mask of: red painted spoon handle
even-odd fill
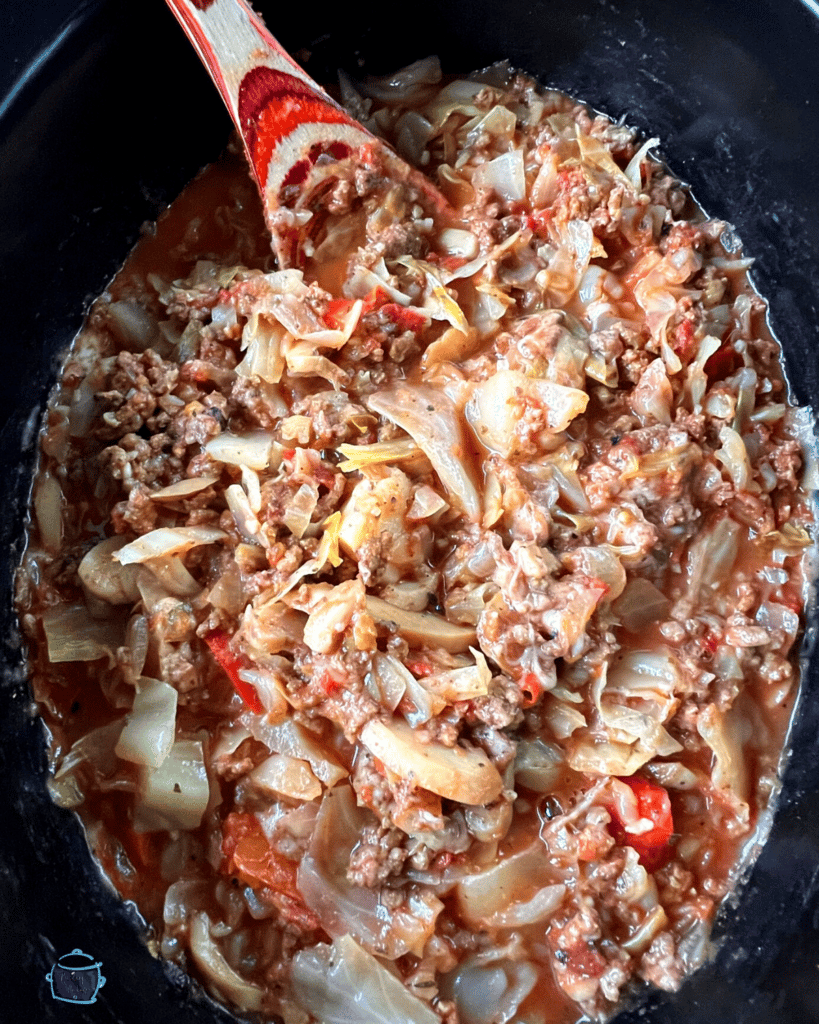
[[[311,172],[321,156],[324,168],[329,158],[338,161],[367,150],[371,156],[377,148],[389,165],[391,176],[418,181],[421,176],[404,164],[317,85],[282,48],[244,0],[166,0],[211,75],[241,135],[264,205],[266,217],[281,265],[299,261],[295,240],[300,230],[296,210],[310,182]],[[438,206],[443,205],[428,181],[424,180],[423,190]]]

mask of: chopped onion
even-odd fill
[[[643,628],[666,617],[671,607],[671,602],[659,589],[643,577],[636,577],[628,581],[621,595],[612,606],[612,610],[625,628],[631,632],[638,632]]]
[[[460,1024],[508,1024],[512,1021],[524,1021],[524,1017],[518,1016],[519,1007],[534,988],[538,975],[532,964],[526,961],[503,958],[487,963],[482,963],[479,956],[471,956],[443,981],[442,992],[448,998],[454,999]]]
[[[714,753],[715,761],[711,776],[716,793],[731,806],[740,822],[747,822],[749,817],[748,794],[748,763],[744,748],[744,729],[747,723],[736,705],[725,713],[720,712],[715,705],[709,704],[700,711],[697,720],[697,731]]]
[[[476,643],[476,632],[473,627],[453,623],[435,614],[426,612],[411,612],[371,595],[367,595],[366,600],[367,611],[376,622],[392,627],[414,645],[421,646],[439,647],[452,653],[463,653]]]
[[[514,766],[515,782],[537,793],[550,793],[555,789],[564,769],[563,753],[556,747],[538,738],[518,741]]]
[[[526,195],[526,182],[522,149],[513,149],[477,166],[472,178],[474,185],[492,190],[499,196],[509,202],[523,201]]]
[[[133,707],[127,718],[115,749],[117,756],[125,760],[158,769],[169,754],[174,742],[176,725],[177,691],[171,686],[159,680],[142,678],[134,700]]]
[[[113,556],[127,544],[127,538],[115,536],[103,540],[88,551],[79,564],[78,571],[79,578],[86,590],[96,597],[110,604],[131,604],[140,598],[136,582],[137,567],[121,565]]]
[[[264,993],[262,989],[244,980],[229,965],[211,937],[211,920],[205,912],[195,914],[190,924],[190,946],[192,958],[207,980],[219,993],[228,998],[243,1012],[258,1012],[261,1008]]]
[[[301,1007],[324,1024],[405,1024],[439,1024],[439,1017],[430,1007],[414,996],[402,982],[346,934],[334,939],[333,946],[320,944],[297,952],[293,959],[290,975],[295,995]]]
[[[143,563],[145,568],[151,572],[168,594],[182,598],[189,598],[198,596],[201,592],[202,588],[186,567],[179,555],[168,555],[162,557],[150,558]],[[139,590],[139,580],[144,578],[144,574],[137,577],[137,586]]]
[[[403,779],[445,798],[473,805],[484,805],[496,799],[503,787],[500,775],[485,753],[477,748],[447,747],[437,742],[423,743],[409,724],[397,719],[387,722],[372,720],[365,725],[360,734],[361,741],[388,769]]]
[[[473,259],[478,253],[479,247],[477,238],[473,232],[455,228],[446,228],[439,233],[438,240],[439,244],[443,250],[451,255]]]
[[[467,449],[459,417],[451,400],[442,392],[425,385],[412,386],[403,384],[371,395],[366,404],[374,411],[386,417],[406,431],[426,454],[450,494],[474,522],[480,518],[481,504],[477,489],[464,463],[463,454]]]
[[[172,501],[185,499],[203,491],[217,482],[219,477],[213,476],[201,476],[182,479],[165,487],[150,492],[150,499],[160,501]]]
[[[140,770],[140,788],[134,810],[134,828],[136,832],[157,831],[190,830],[198,827],[209,801],[210,789],[203,754],[202,741],[177,740],[158,768],[142,766]]]
[[[486,380],[475,385],[472,395],[465,408],[466,417],[480,442],[495,451],[506,457],[516,452],[522,442],[517,432],[530,409],[542,410],[545,418],[544,428],[551,433],[563,432],[574,418],[585,410],[588,400],[587,392],[575,388],[567,387],[546,380],[531,378],[516,370],[499,370]]]
[[[374,682],[378,701],[389,711],[394,711],[400,702],[406,691],[408,683],[412,684],[413,678],[407,668],[391,655],[376,652],[373,657],[371,677]]]
[[[251,506],[247,493],[240,484],[230,484],[225,491],[225,498],[237,529],[244,539],[250,543],[261,541],[261,525]]]
[[[552,868],[544,844],[537,836],[534,841],[522,849],[492,863],[486,868],[461,877],[456,886],[456,895],[459,912],[471,927],[482,928],[496,918],[500,920],[516,904],[526,904],[542,890],[547,889],[547,901],[556,895],[557,901],[550,911],[554,910],[565,892],[565,886],[553,886]]]
[[[58,552],[62,545],[63,534],[62,509],[64,501],[62,490],[59,483],[51,473],[46,471],[39,478],[33,494],[33,505],[41,540],[46,549],[53,553]]]
[[[385,463],[390,464],[395,462],[418,457],[422,453],[415,441],[409,437],[363,445],[343,444],[337,449],[340,455],[344,456],[345,461],[339,463],[339,469],[345,472],[362,469],[363,467]]]
[[[291,719],[278,723],[270,723],[249,712],[244,712],[240,720],[250,731],[254,737],[265,744],[272,752],[284,754],[306,761],[310,766],[313,773],[329,788],[333,787],[348,775],[347,771],[341,767],[326,749],[302,726]]]
[[[47,643],[49,660],[52,664],[83,661],[92,661],[105,657],[113,661],[115,649],[121,645],[122,631],[119,625],[107,620],[92,619],[85,604],[59,604],[47,608],[43,611],[41,619]]]
[[[320,797],[322,793],[321,784],[305,761],[286,754],[274,754],[265,760],[250,772],[246,779],[256,788],[269,793],[281,795],[297,800],[310,801]]]
[[[258,471],[277,467],[281,461],[282,446],[277,443],[272,435],[261,431],[240,435],[225,431],[207,442],[204,447],[207,454],[215,460],[232,465],[245,466]]]
[[[319,496],[317,487],[312,483],[302,483],[287,505],[283,520],[284,524],[290,531],[292,535],[298,539],[302,538],[310,525],[311,519],[317,505]]]
[[[118,762],[115,752],[115,747],[123,728],[125,719],[119,718],[107,724],[96,727],[75,741],[55,772],[54,779],[61,780],[74,773],[75,769],[84,762],[89,762],[97,773],[103,777],[112,775],[116,770]]]
[[[475,660],[475,665],[443,671],[437,671],[423,678],[422,683],[424,688],[442,697],[449,703],[465,700],[470,700],[487,694],[492,675],[485,658],[480,651],[470,648]]]
[[[630,182],[634,189],[639,192],[642,188],[642,162],[647,159],[649,150],[660,143],[660,139],[655,137],[647,140],[643,144],[633,156],[626,167],[624,172],[625,176]]]
[[[236,367],[236,374],[245,377],[256,377],[269,384],[274,385],[280,381],[285,368],[285,362],[282,350],[282,340],[286,332],[280,323],[266,315],[254,310],[246,322],[242,334],[242,349],[246,350],[245,357]]]
[[[383,103],[413,106],[424,93],[427,88],[440,82],[442,75],[440,60],[437,56],[431,56],[416,61],[388,75],[380,77],[369,76],[357,84],[362,94]]]
[[[161,527],[137,538],[120,549],[113,554],[114,559],[123,565],[145,562],[152,559],[186,552],[195,546],[210,544],[227,538],[227,534],[219,528],[203,526],[189,527]]]

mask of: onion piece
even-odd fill
[[[312,483],[302,483],[291,499],[287,506],[283,519],[283,523],[297,539],[301,539],[310,525],[312,516],[318,502],[319,495],[317,487]]]
[[[450,670],[435,672],[423,678],[421,684],[426,689],[442,697],[449,703],[465,700],[470,700],[487,694],[492,675],[485,658],[479,650],[470,647],[476,664]]]
[[[201,476],[182,479],[155,491],[150,492],[149,496],[152,500],[161,501],[172,501],[185,499],[203,491],[217,482],[219,477],[213,476]]]
[[[186,567],[179,555],[168,555],[163,557],[151,558],[144,562],[144,568],[150,571],[156,579],[170,595],[182,598],[189,598],[197,596],[201,593],[202,588]],[[136,581],[139,589],[139,580],[145,578],[138,576]]]
[[[482,928],[491,920],[502,920],[514,904],[527,905],[542,890],[548,890],[543,902],[548,904],[554,896],[557,905],[565,892],[565,886],[553,884],[552,870],[544,843],[537,837],[534,842],[514,853],[492,863],[486,868],[461,877],[456,886],[456,896],[459,913],[471,927]],[[532,912],[537,913],[537,907],[532,907]]]
[[[407,668],[391,655],[377,652],[373,655],[372,664],[372,671],[368,679],[371,679],[376,698],[383,707],[392,712],[396,709],[407,689],[407,677],[412,677]]]
[[[277,443],[271,434],[259,431],[241,435],[225,431],[207,442],[204,447],[206,453],[215,460],[232,465],[245,466],[258,471],[276,467],[280,464],[283,447]]]
[[[562,884],[552,884],[541,889],[528,900],[510,903],[508,907],[484,918],[482,925],[488,928],[518,928],[528,925],[541,923],[550,919],[560,905],[566,892],[566,886]]]
[[[192,958],[208,980],[222,995],[228,998],[243,1011],[260,1011],[264,994],[262,989],[244,980],[231,968],[211,937],[211,921],[206,912],[201,912],[194,915],[190,924],[190,946]]]
[[[642,188],[642,162],[647,159],[649,150],[660,143],[660,138],[653,137],[645,141],[631,159],[625,169],[624,173],[634,189],[639,192]]]
[[[544,430],[554,434],[564,431],[571,421],[586,409],[589,394],[582,390],[527,376],[517,370],[499,370],[486,380],[477,384],[465,408],[466,417],[476,436],[482,444],[506,457],[516,452],[521,444],[522,438],[518,436],[521,426],[529,430],[526,414],[531,410],[541,410],[545,416]]]
[[[210,788],[204,761],[202,741],[178,740],[158,768],[140,767],[140,786],[133,817],[135,832],[189,830],[199,827],[210,797]]]
[[[333,945],[319,944],[295,953],[291,968],[291,981],[296,998],[303,1009],[325,1024],[398,1024],[439,1024],[440,1018],[431,1008],[411,993],[401,981],[346,934],[334,939]]]
[[[378,623],[392,627],[413,645],[420,646],[440,647],[452,653],[463,653],[476,644],[476,629],[470,626],[455,624],[433,613],[408,611],[369,594],[366,598],[367,613]]]
[[[177,691],[167,683],[154,679],[142,678],[130,712],[115,748],[115,754],[124,760],[158,769],[169,754],[174,742],[176,725]]]
[[[521,1021],[526,1018],[518,1016],[519,1007],[534,988],[538,975],[532,964],[525,960],[514,959],[509,955],[483,963],[483,953],[469,958],[444,979],[441,992],[445,997],[454,999],[461,1024],[509,1024],[513,1021]]]
[[[558,747],[548,744],[542,739],[538,739],[518,741],[514,765],[515,782],[537,793],[550,793],[555,789],[564,770],[563,755]]]
[[[41,618],[47,644],[49,661],[53,664],[84,661],[93,661],[103,657],[113,660],[115,649],[121,645],[121,629],[112,621],[92,619],[85,604],[58,605],[46,608],[43,612]]]
[[[58,552],[62,546],[63,532],[62,510],[64,503],[63,493],[58,481],[51,473],[46,471],[40,477],[34,490],[33,501],[34,510],[41,541],[47,550],[52,553]]]
[[[444,393],[425,385],[411,386],[402,384],[374,394],[366,400],[369,408],[390,420],[406,431],[426,454],[447,490],[473,522],[478,522],[481,512],[481,504],[478,491],[464,463],[464,453],[468,450],[459,417],[453,403]]]
[[[501,776],[484,751],[475,748],[447,747],[437,742],[423,743],[408,723],[395,719],[385,722],[373,719],[366,724],[360,734],[361,743],[391,771],[400,777],[445,798],[472,805],[484,805],[497,798],[503,789]]]
[[[340,455],[344,456],[345,461],[339,463],[338,468],[344,472],[359,470],[366,466],[376,465],[386,463],[391,464],[395,462],[418,457],[422,454],[416,442],[409,437],[363,445],[343,444],[339,446],[337,450]]]
[[[399,104],[403,106],[413,106],[422,97],[429,86],[435,85],[441,81],[442,71],[440,60],[437,55],[423,58],[403,67],[392,73],[384,76],[369,76],[357,84],[359,90],[363,95],[387,104]]]
[[[612,606],[612,610],[625,628],[631,632],[638,632],[643,628],[666,617],[671,607],[671,602],[659,589],[643,577],[636,577],[628,581],[624,591]]]
[[[306,761],[286,754],[273,754],[250,772],[247,779],[256,789],[302,801],[311,801],[321,796],[322,792],[321,784],[312,771]]]
[[[146,562],[150,559],[188,552],[192,547],[214,543],[227,538],[227,534],[219,528],[203,526],[189,527],[161,527],[137,538],[114,553],[113,557],[122,565]]]
[[[86,590],[96,597],[110,604],[131,604],[139,599],[139,592],[136,581],[137,567],[121,565],[114,557],[115,553],[123,548],[127,543],[127,539],[119,535],[102,540],[88,551],[79,564],[78,571],[79,578]]]
[[[474,185],[492,190],[499,196],[509,202],[518,202],[525,199],[526,191],[526,181],[522,149],[513,149],[477,166],[472,178]]]
[[[268,723],[247,710],[240,717],[241,723],[247,727],[255,739],[265,744],[273,752],[287,755],[307,762],[315,776],[323,782],[328,789],[347,777],[348,773],[308,731],[290,718],[280,723]]]

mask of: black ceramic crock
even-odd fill
[[[48,4],[9,5],[0,34],[0,419],[2,680],[0,684],[0,1019],[105,1024],[210,1024],[232,1018],[199,997],[185,976],[151,958],[139,935],[137,915],[100,880],[73,815],[53,807],[45,791],[44,732],[32,709],[10,598],[10,575],[19,551],[39,414],[55,375],[57,356],[77,331],[88,300],[103,289],[139,234],[202,165],[219,155],[230,128],[215,92],[161,0],[53,0]],[[336,70],[383,72],[436,52],[449,72],[471,70],[502,59],[661,140],[663,156],[711,215],[732,221],[756,263],[752,277],[770,303],[771,324],[782,342],[795,398],[816,408],[819,398],[819,8],[814,0],[421,0],[387,11],[382,1],[308,9],[299,5],[256,4],[278,37],[320,81],[334,78]],[[738,900],[725,908],[717,925],[717,956],[674,995],[650,994],[643,1008],[624,1011],[617,1024],[801,1024],[819,1020],[819,673],[815,658],[807,664],[779,808],[770,837]],[[47,975],[63,953],[80,947],[102,964],[108,981],[91,1006],[54,1001]]]

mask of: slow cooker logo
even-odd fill
[[[60,957],[45,977],[50,984],[52,996],[56,1000],[79,1004],[95,1004],[99,989],[105,984],[106,978],[100,974],[101,962],[95,962],[93,957],[78,949]]]

